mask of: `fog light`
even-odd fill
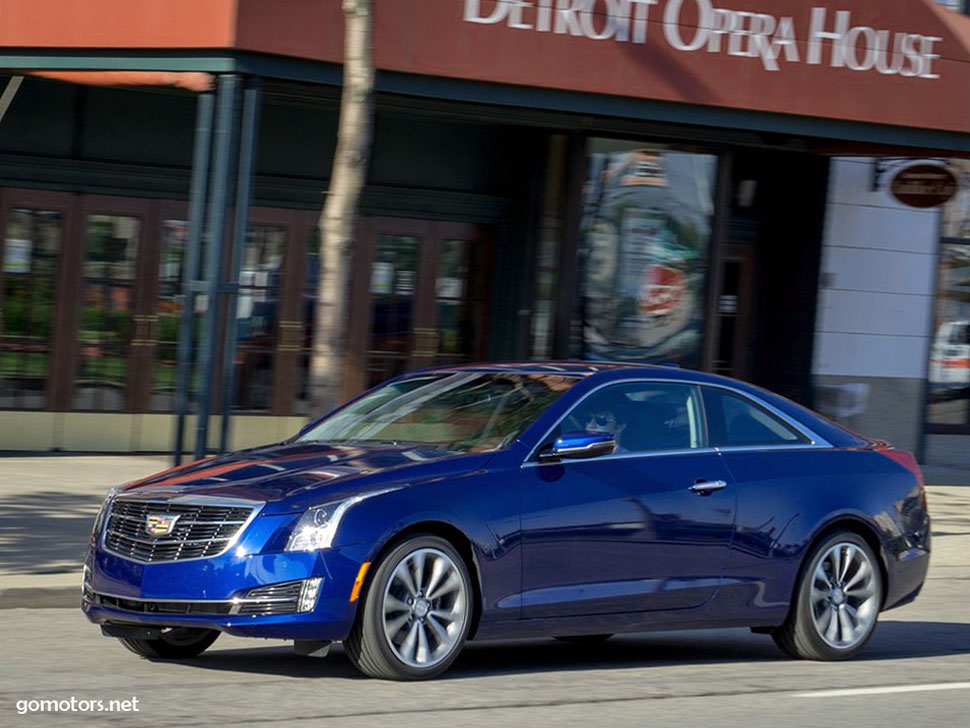
[[[318,577],[305,580],[301,593],[299,603],[299,612],[305,612],[312,611],[315,607],[319,593],[322,579]]]

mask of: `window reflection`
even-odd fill
[[[79,365],[75,381],[73,408],[81,410],[118,411],[126,408],[127,372],[131,343],[134,283],[141,223],[138,218],[124,216],[92,215],[87,217],[87,228],[83,269],[81,325],[79,335]]]
[[[941,245],[938,293],[935,326],[931,348],[929,371],[929,397],[928,418],[930,423],[949,425],[970,425],[970,242],[954,241]]]
[[[186,220],[171,219],[163,221],[162,234],[162,246],[160,254],[158,297],[156,303],[156,314],[158,319],[157,340],[151,382],[150,411],[172,412],[175,407],[175,397],[177,365],[177,345],[184,303],[183,292],[183,277],[185,269],[189,230],[189,224]],[[197,343],[202,317],[197,305],[193,335]],[[194,371],[189,393],[190,401],[194,401],[197,393],[197,378]]]
[[[469,241],[451,239],[443,242],[439,260],[436,284],[436,293],[438,312],[439,355],[435,363],[446,364],[468,358],[469,328],[470,324],[468,300],[469,270]]]
[[[273,364],[278,328],[281,266],[287,241],[287,228],[271,225],[252,225],[248,231],[241,262],[236,322],[237,332],[237,344],[235,358],[235,391],[232,404],[235,409],[249,411],[267,411],[272,405]]]
[[[321,239],[319,228],[313,228],[308,236],[303,289],[301,299],[301,312],[303,324],[303,334],[299,365],[299,385],[294,412],[299,415],[309,415],[311,409],[309,371],[316,314],[317,291],[321,269],[320,259]]]
[[[587,178],[584,191],[583,228],[585,241],[584,302],[581,349],[587,358],[599,359],[675,361],[690,366],[699,366],[708,253],[711,239],[716,156],[645,147],[623,142],[594,138],[591,142]]]
[[[375,385],[406,370],[410,354],[414,301],[417,286],[417,276],[420,242],[419,238],[413,236],[382,234],[377,239],[370,281],[372,316],[371,341],[368,354],[368,388]]]
[[[0,276],[0,388],[0,408],[42,409],[47,406],[47,379],[50,365],[51,345],[57,282],[56,273],[62,238],[62,219],[61,212],[14,207],[9,213],[4,233],[2,272]]]

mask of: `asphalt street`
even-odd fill
[[[580,648],[551,640],[470,644],[453,669],[434,682],[394,683],[364,679],[353,669],[339,647],[323,660],[294,655],[288,643],[221,637],[205,655],[181,663],[151,662],[137,657],[87,623],[78,608],[0,609],[0,725],[150,725],[154,727],[197,725],[389,726],[396,725],[518,726],[813,726],[961,726],[970,714],[970,488],[931,488],[930,497],[936,537],[933,563],[925,591],[914,604],[885,613],[870,644],[858,659],[843,663],[800,662],[782,658],[769,637],[736,630],[644,634],[618,637],[600,646]],[[80,700],[139,699],[137,713],[18,713],[19,700]],[[848,690],[862,694],[828,694]]]

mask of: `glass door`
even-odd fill
[[[744,378],[747,372],[748,332],[750,319],[752,282],[752,251],[750,245],[735,244],[725,245],[721,258],[721,289],[717,298],[716,321],[716,347],[711,369],[716,373],[737,378]]]
[[[3,236],[0,240],[0,372],[0,408],[38,410],[53,409],[51,374],[57,348],[57,308],[61,290],[59,277],[70,202],[68,195],[35,191],[4,190]]]
[[[483,357],[491,256],[487,227],[473,225],[387,218],[366,218],[362,221],[351,290],[351,310],[345,394],[349,396],[407,371],[430,366],[452,364]]]
[[[144,296],[148,281],[141,267],[150,201],[90,196],[85,199],[83,222],[83,258],[80,273],[80,311],[71,409],[85,411],[141,411],[143,403],[141,376],[146,370],[146,347],[157,338],[157,321]]]

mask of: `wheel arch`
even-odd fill
[[[847,531],[855,534],[862,538],[872,550],[875,555],[879,567],[883,585],[883,592],[881,596],[880,612],[884,609],[889,590],[889,574],[886,555],[877,531],[873,526],[862,519],[851,515],[842,515],[822,525],[815,533],[809,542],[802,557],[789,601],[790,608],[796,603],[798,590],[801,584],[810,557],[818,545],[833,534],[840,531]]]
[[[472,605],[472,622],[468,635],[469,641],[473,638],[477,630],[483,607],[483,590],[481,582],[481,570],[471,540],[461,529],[450,523],[438,520],[423,520],[405,526],[388,537],[371,558],[372,568],[368,569],[362,584],[358,604],[365,599],[369,590],[375,568],[388,553],[405,540],[416,535],[425,534],[440,537],[452,545],[462,558],[469,572],[473,592]],[[360,618],[361,611],[358,607],[356,619]]]

